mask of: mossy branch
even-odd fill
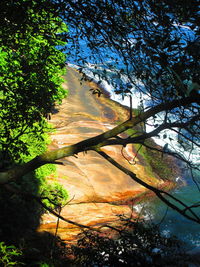
[[[51,151],[47,151],[41,155],[36,157],[30,161],[21,165],[15,167],[11,169],[0,173],[0,184],[8,183],[13,180],[19,178],[33,170],[41,166],[50,162],[52,163],[56,160],[66,157],[72,156],[85,151],[91,150],[95,150],[106,144],[107,139],[110,143],[112,141],[108,139],[110,139],[127,130],[132,128],[138,124],[145,121],[156,114],[165,110],[171,110],[177,107],[183,106],[187,106],[189,104],[199,102],[199,100],[195,97],[192,96],[172,101],[168,103],[163,103],[151,108],[148,110],[130,119],[115,127],[114,128],[94,137],[84,140],[73,145],[68,146]],[[120,142],[119,138],[114,140]],[[129,144],[133,141],[131,138]],[[123,142],[123,140],[120,141]]]

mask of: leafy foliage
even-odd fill
[[[182,2],[178,0],[172,2],[166,1],[137,1],[133,0],[127,1],[76,1],[75,5],[73,1],[61,1],[64,7],[63,14],[71,30],[69,36],[71,45],[67,51],[70,59],[80,66],[80,70],[84,72],[89,68],[96,80],[105,81],[112,86],[115,93],[125,96],[136,93],[137,98],[141,97],[141,102],[143,107],[143,111],[156,106],[160,103],[167,104],[174,99],[181,99],[193,94],[199,100],[200,85],[199,74],[199,12],[199,5],[196,0]],[[166,110],[162,115],[158,114],[157,118],[143,122],[147,125],[156,128],[163,124],[178,121],[183,123],[182,127],[163,134],[165,140],[169,145],[169,149],[174,150],[174,146],[175,142],[179,142],[180,146],[176,146],[177,152],[182,154],[187,150],[189,154],[199,148],[199,137],[200,133],[199,116],[200,111],[199,104],[190,104],[183,108],[180,100],[180,106],[172,110]],[[178,136],[174,142],[171,137],[173,134]],[[190,155],[186,159],[192,165]]]
[[[26,235],[30,231],[34,231],[38,225],[40,217],[45,210],[33,199],[31,198],[31,194],[40,198],[47,207],[55,209],[65,204],[68,198],[68,193],[59,183],[48,183],[46,177],[50,175],[56,176],[56,167],[52,164],[47,164],[32,172],[11,183],[12,187],[20,193],[9,192],[3,187],[0,188],[0,204],[1,208],[0,221],[0,237],[6,240],[11,240],[15,241]],[[28,148],[28,156],[22,154],[22,156],[20,160],[25,162],[35,157],[39,153],[43,153],[46,149],[46,147],[50,140],[49,136],[46,133],[41,135],[41,139],[38,139],[33,133],[22,135],[25,143],[27,140]]]
[[[86,2],[78,1],[74,5],[73,1],[65,1],[66,8],[63,12],[66,19],[73,30],[70,31],[71,41],[74,50],[69,51],[69,54],[77,53],[76,59],[79,63],[82,69],[88,62],[96,64],[94,74],[99,63],[103,69],[101,75],[102,79],[108,77],[108,73],[111,69],[116,71],[116,75],[112,77],[116,82],[114,86],[117,93],[125,94],[130,93],[132,88],[140,89],[143,93],[148,93],[155,100],[160,100],[176,98],[177,94],[184,95],[187,90],[187,85],[182,82],[188,80],[194,83],[199,82],[199,76],[198,72],[199,64],[198,60],[199,50],[199,39],[198,35],[199,31],[198,18],[198,3],[194,0],[190,1],[186,1],[184,7],[181,1],[174,1],[170,3],[166,1],[159,2],[146,0],[144,1],[117,1],[113,2],[103,1],[95,1],[91,0]],[[129,79],[128,83],[124,83],[119,79],[125,76]],[[83,56],[81,52],[85,48],[87,52]]]
[[[16,259],[23,254],[22,253],[22,252],[14,246],[13,245],[7,246],[4,242],[0,242],[0,266],[4,267],[11,266],[22,266],[23,264]]]
[[[27,155],[29,145],[24,135],[42,140],[44,131],[47,131],[47,125],[44,118],[51,112],[55,101],[59,103],[64,96],[66,96],[66,92],[61,85],[63,81],[62,76],[65,70],[65,56],[58,47],[66,45],[63,39],[63,33],[67,32],[67,27],[52,9],[53,5],[47,1],[40,2],[23,0],[25,1],[1,1],[0,7],[1,13],[1,27],[0,31],[1,39],[0,59],[1,63],[0,94],[0,124],[1,128],[0,139],[1,160],[4,162],[2,167],[8,166],[9,161],[16,161],[23,157],[21,154]]]
[[[0,4],[0,21],[1,25],[0,32],[0,39],[1,43],[0,54],[0,69],[1,73],[0,84],[0,169],[4,169],[27,162],[45,151],[50,140],[47,134],[54,130],[47,122],[46,117],[52,111],[55,104],[60,102],[67,94],[62,85],[63,80],[62,76],[65,72],[65,55],[62,50],[66,43],[64,37],[68,30],[66,25],[59,17],[54,4],[49,1],[44,0],[40,1],[31,1],[27,0],[17,1],[7,1],[2,0]],[[31,198],[28,194],[43,198],[46,205],[54,209],[65,202],[68,196],[66,191],[59,184],[48,184],[45,177],[57,171],[55,165],[49,164],[38,169],[24,176],[10,184],[14,189],[14,192],[9,192],[3,187],[0,188],[0,203],[1,207],[0,222],[0,226],[1,230],[0,235],[3,240],[14,240],[26,235],[29,231],[33,231],[38,225],[40,216],[44,211],[36,201]]]
[[[52,208],[50,209],[55,209],[60,207],[65,204],[66,204],[66,200],[68,199],[68,194],[66,190],[65,190],[61,184],[57,183],[52,183],[54,184],[48,184],[44,186],[42,186],[44,187],[39,189],[42,190],[41,195],[44,199],[43,201],[46,206]],[[46,196],[46,200],[45,198]]]
[[[118,238],[114,240],[90,231],[84,233],[82,238],[78,242],[78,244],[73,246],[72,251],[74,254],[76,264],[83,266],[117,266],[167,266],[175,264],[181,267],[184,261],[185,263],[188,257],[181,248],[181,242],[174,237],[169,237],[167,238],[160,233],[159,228],[155,225],[147,225],[147,223],[137,222],[128,222],[129,230],[120,230]]]
[[[198,5],[196,1],[186,1],[184,7],[181,1],[143,1],[103,1],[90,0],[46,1],[48,0],[34,1],[24,0],[20,1],[2,0],[0,4],[1,15],[0,19],[1,27],[0,31],[2,46],[0,50],[1,69],[0,88],[0,125],[1,129],[0,138],[0,157],[3,163],[1,167],[4,171],[13,165],[28,161],[45,150],[45,139],[44,134],[48,128],[45,118],[52,109],[55,102],[59,102],[66,93],[61,87],[65,58],[59,48],[64,45],[63,38],[67,29],[57,14],[61,14],[70,26],[71,31],[67,38],[72,41],[72,47],[67,50],[68,54],[80,52],[75,56],[83,71],[89,57],[93,64],[100,63],[101,71],[97,71],[96,64],[93,73],[101,79],[105,79],[114,86],[116,92],[123,96],[132,93],[132,87],[148,96],[148,100],[138,117],[118,128],[107,132],[103,137],[83,141],[81,147],[76,145],[69,147],[74,153],[93,149],[103,141],[108,141],[125,146],[127,141],[144,145],[149,136],[145,131],[134,137],[125,139],[115,138],[118,134],[135,125],[142,120],[147,124],[146,118],[154,116],[161,111],[166,111],[157,124],[154,120],[154,127],[159,130],[150,136],[157,135],[161,128],[173,129],[175,124],[182,129],[177,132],[181,138],[194,144],[199,137],[199,63],[198,59],[199,49]],[[120,263],[121,259],[130,266],[134,257],[147,265],[155,261],[153,247],[170,245],[164,237],[157,240],[157,231],[153,237],[143,227],[139,234],[135,233],[129,238],[122,239],[122,246],[113,240],[104,239],[88,234],[89,244],[83,239],[77,251],[84,258],[79,260],[84,264],[90,264],[94,255],[97,262],[101,261],[107,264]],[[5,239],[14,240],[35,230],[39,223],[40,216],[43,211],[34,200],[25,195],[20,196],[14,192],[9,192],[2,186],[0,198],[2,212],[0,216],[0,220],[7,223],[0,224],[1,229],[0,236]],[[15,188],[40,195],[44,193],[45,203],[51,206],[52,200],[56,202],[54,207],[59,206],[62,198],[68,195],[57,185],[53,186],[45,184],[43,177],[52,167],[48,166],[36,172],[37,179],[31,179],[33,174],[29,174],[11,183]],[[79,42],[84,41],[90,52],[81,51]],[[119,257],[118,247],[123,248],[122,254],[124,258]],[[3,179],[7,174],[9,182],[10,173],[5,171],[2,175]],[[114,74],[108,79],[110,70],[114,70]],[[157,195],[163,198],[163,193],[157,190]],[[172,254],[170,248],[164,259]],[[86,254],[82,246],[87,246]],[[57,194],[48,196],[48,192]],[[195,214],[196,222],[200,219]],[[52,157],[57,158],[56,151]],[[108,256],[104,257],[105,249]],[[16,220],[13,226],[13,216]],[[72,155],[71,150],[68,155]],[[162,258],[162,254],[157,255]],[[184,213],[185,209],[180,212]],[[130,251],[127,246],[131,247]]]

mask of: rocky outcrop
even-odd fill
[[[95,226],[106,223],[114,224],[119,223],[118,215],[122,214],[130,217],[133,212],[129,206],[124,204],[144,193],[146,189],[136,183],[128,176],[123,173],[96,153],[91,151],[87,153],[81,153],[74,157],[70,157],[62,159],[63,165],[58,165],[58,173],[57,177],[51,177],[50,180],[55,180],[59,182],[68,190],[71,200],[69,204],[62,209],[61,215],[66,218],[86,225]],[[118,122],[128,119],[128,112],[124,107],[105,96],[99,97],[91,93],[90,89],[97,85],[85,81],[80,83],[81,76],[77,71],[70,68],[67,72],[64,85],[69,91],[68,97],[63,101],[62,105],[58,106],[52,116],[51,122],[57,130],[51,136],[52,142],[48,149],[54,149],[78,142],[85,139],[99,134],[114,127]],[[157,185],[163,183],[157,175],[153,175],[148,164],[142,157],[138,157],[135,149],[131,144],[122,149],[120,146],[104,147],[105,151],[124,166],[132,170],[140,178],[152,184]],[[63,239],[67,241],[72,240],[81,230],[60,220],[58,231],[58,235]],[[46,213],[43,217],[39,231],[49,231],[54,233],[56,228],[57,218]]]

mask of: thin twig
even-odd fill
[[[141,180],[131,171],[121,165],[108,155],[104,152],[100,150],[97,150],[97,154],[98,153],[104,158],[119,169],[123,172],[128,175],[135,181],[146,188],[155,193],[156,196],[166,204],[170,207],[175,210],[182,215],[188,219],[189,219],[200,224],[200,219],[196,213],[191,209],[183,202],[167,192],[164,191],[154,187],[153,186],[148,184],[142,180]],[[168,200],[164,195],[165,195],[182,205],[185,208],[183,209],[179,208],[179,207]],[[190,211],[191,215],[186,214],[185,209],[187,206],[189,211]]]

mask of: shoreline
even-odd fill
[[[166,184],[168,189],[166,190],[169,191],[174,190],[183,186],[187,186],[187,182],[185,176],[184,178],[185,171],[181,169],[183,169],[183,163],[182,161],[177,159],[170,155],[165,155],[166,165],[172,169],[172,168],[177,169],[170,179],[162,177],[161,177],[158,172],[158,175],[162,181],[163,179],[164,183],[163,184]],[[102,86],[92,79],[92,82],[90,77],[84,73],[73,67],[68,67],[75,71],[80,75],[85,75],[83,76],[87,79],[85,81],[92,90],[101,90],[102,95],[101,96],[96,98],[99,103],[103,102],[102,98],[106,99],[108,102],[108,104],[112,106],[112,102],[118,109],[123,110],[122,114],[123,112],[122,120],[120,119],[121,123],[129,118],[130,110],[130,108],[116,101],[111,98],[111,93]],[[151,137],[151,141],[155,147],[161,148],[163,147],[158,144]],[[162,183],[158,186],[162,189],[164,189]],[[181,183],[177,183],[177,179],[180,178]],[[134,108],[133,111],[133,115],[135,111],[135,109]],[[149,193],[145,192],[143,193],[149,195],[147,194]],[[150,191],[150,195],[152,194]],[[127,202],[129,202],[128,198]],[[126,200],[125,201],[125,202],[122,203],[126,203]]]
[[[94,88],[94,90],[96,89],[101,91],[103,97],[107,98],[111,103],[113,102],[118,106],[123,109],[126,110],[127,114],[127,117],[123,119],[126,120],[129,118],[130,112],[130,107],[121,103],[111,98],[111,94],[107,89],[92,78],[88,75],[83,72],[78,70],[78,68],[73,67],[69,67],[71,68],[78,72],[80,75],[84,75],[84,76],[87,80],[86,82]],[[187,185],[187,179],[184,178],[185,171],[181,169],[183,169],[183,165],[184,163],[180,160],[172,156],[168,155],[165,156],[173,159],[173,163],[172,165],[178,169],[177,171],[177,175],[176,173],[173,180],[176,184],[177,179],[180,178],[181,184],[185,186]],[[163,148],[163,145],[158,144],[152,137],[151,139],[154,144],[152,145],[159,148]],[[133,108],[132,110],[133,114],[134,116],[134,114],[137,109]],[[99,101],[101,101],[101,97],[99,97]],[[169,166],[171,163],[172,162],[169,162]],[[179,186],[178,183],[177,186]],[[68,64],[71,65],[73,64]]]
[[[92,226],[98,226],[107,223],[116,226],[116,219],[119,214],[123,214],[128,217],[132,216],[136,218],[136,213],[132,210],[131,206],[136,205],[143,199],[152,196],[152,192],[148,192],[145,188],[139,185],[130,178],[100,157],[93,152],[89,152],[86,154],[80,153],[77,158],[71,157],[62,159],[64,166],[58,165],[58,176],[49,178],[50,182],[58,182],[66,188],[72,201],[62,211],[61,215],[73,221]],[[55,126],[56,132],[51,134],[52,142],[48,149],[55,149],[69,144],[73,144],[90,137],[95,136],[128,119],[129,117],[129,110],[119,103],[109,98],[107,93],[100,97],[96,95],[92,94],[91,90],[99,89],[99,85],[93,82],[88,81],[84,81],[80,84],[81,74],[75,69],[69,68],[70,70],[65,77],[64,87],[70,89],[68,96],[58,108],[58,112],[52,115],[51,123]],[[106,152],[132,170],[139,178],[149,182],[155,186],[166,186],[170,189],[174,183],[161,180],[152,170],[143,155],[137,155],[137,165],[131,165],[122,157],[120,148],[113,146]],[[68,229],[72,227],[67,223],[61,222],[58,228],[58,235],[66,242],[72,239],[76,241],[76,232],[79,230],[74,228],[70,235]],[[49,231],[55,233],[57,219],[52,216],[45,215],[39,231]],[[130,158],[135,158],[135,153],[137,150],[131,145],[125,149],[126,156]]]
[[[103,87],[96,82],[94,81],[90,81],[91,78],[90,77],[86,75],[88,78],[87,82],[94,88],[94,91],[97,87],[97,89],[101,90],[102,94],[103,97],[109,99],[107,100],[111,103],[114,102],[117,106],[124,110],[125,110],[127,117],[126,119],[128,119],[130,114],[130,108],[111,98],[111,93]],[[183,162],[180,160],[170,155],[165,155],[166,158],[172,159],[173,163],[172,165],[176,167],[178,169],[176,177],[174,175],[174,179],[173,182],[176,182],[176,178],[180,176],[184,176],[184,171],[182,171],[183,166]],[[162,148],[162,146],[158,144],[157,144],[155,140],[151,138],[151,141],[155,147]],[[182,181],[183,180],[185,186],[186,184],[186,182],[184,178],[182,179],[181,177]],[[73,69],[76,71],[81,74],[83,73],[78,71],[79,70]],[[136,109],[132,109],[133,114],[133,116]],[[97,99],[101,102],[101,96]],[[169,165],[171,165],[171,162],[169,162]],[[168,159],[167,160],[168,162]]]

